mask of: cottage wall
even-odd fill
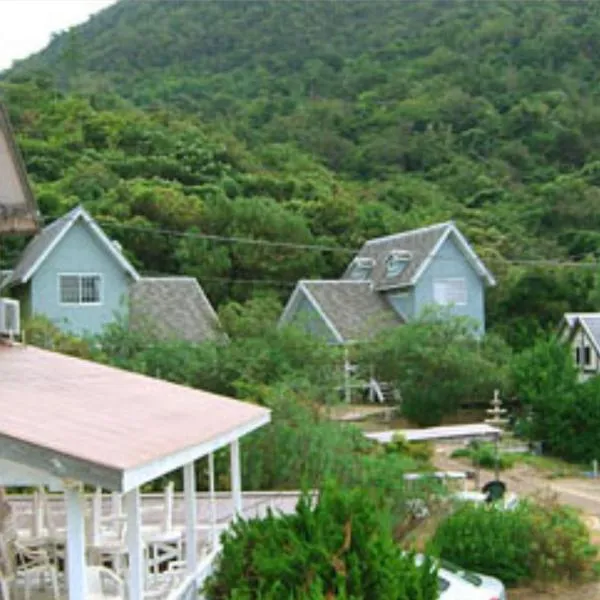
[[[131,279],[128,275],[92,232],[87,224],[79,220],[71,228],[46,259],[32,278],[30,286],[30,304],[32,313],[45,315],[60,328],[78,334],[88,333],[99,334],[105,325],[115,320],[116,315],[126,310],[126,299]],[[100,274],[102,279],[101,288],[101,302],[97,304],[66,305],[60,303],[59,274]]]

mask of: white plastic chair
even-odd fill
[[[114,571],[102,566],[88,566],[86,569],[87,600],[125,600],[125,586],[123,581]]]
[[[149,588],[144,591],[144,600],[152,600],[165,598],[182,582],[187,573],[185,561],[175,560],[168,563],[167,569],[161,573],[153,577],[149,582]]]
[[[16,571],[17,577],[22,576],[24,580],[24,584],[25,600],[29,600],[31,596],[31,591],[32,581],[37,578],[38,582],[42,584],[42,588],[46,582],[47,577],[52,587],[53,599],[58,600],[59,596],[58,583],[58,571],[56,566],[52,561],[48,552],[44,549],[30,549],[15,541],[15,552],[17,563],[17,567]]]

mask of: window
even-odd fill
[[[401,250],[393,250],[387,258],[385,263],[386,267],[386,277],[394,277],[402,273],[412,258],[412,254],[410,252]]]
[[[455,279],[443,279],[435,281],[433,285],[434,302],[441,305],[467,305],[467,292],[466,281],[463,279],[457,278]]]
[[[78,305],[89,304],[97,304],[101,303],[101,276],[96,274],[64,274],[59,276],[59,291],[61,304],[74,304]]]
[[[581,349],[578,345],[575,349],[575,361],[577,365],[580,365],[581,363]]]
[[[359,257],[354,260],[349,275],[349,279],[359,281],[368,279],[374,266],[375,262],[373,259],[369,258]]]
[[[587,367],[591,365],[591,348],[588,346],[584,348],[584,363]]]

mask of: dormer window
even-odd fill
[[[361,281],[369,278],[374,267],[375,263],[374,259],[370,258],[362,257],[358,257],[353,260],[351,271],[350,269],[349,278],[352,280],[357,280]]]
[[[386,272],[386,277],[394,277],[400,275],[404,270],[412,258],[412,253],[404,250],[393,250],[388,256],[385,262]]]

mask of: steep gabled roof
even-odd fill
[[[3,283],[3,287],[27,283],[43,263],[50,253],[59,243],[78,220],[85,222],[101,244],[106,248],[108,252],[134,280],[138,280],[139,276],[136,270],[115,245],[107,236],[83,207],[79,206],[44,228],[28,245],[9,278]]]
[[[282,316],[281,322],[286,323],[291,320],[298,297],[302,295],[308,299],[331,331],[337,342],[342,343],[368,339],[385,329],[403,324],[402,320],[384,298],[374,290],[370,282],[334,280],[305,280],[299,282]]]
[[[20,232],[27,233],[37,231],[39,215],[37,205],[29,183],[23,160],[16,143],[6,110],[0,101],[0,233],[11,233]]]
[[[572,339],[579,326],[584,331],[590,342],[594,347],[597,354],[600,355],[600,313],[564,313],[563,322],[569,327],[568,335],[568,339]]]
[[[448,238],[452,237],[460,250],[475,270],[490,285],[495,285],[495,281],[492,275],[483,264],[453,222],[447,222],[367,241],[358,253],[357,258],[371,258],[375,263],[369,279],[373,282],[375,289],[381,291],[415,285]],[[386,259],[393,251],[404,251],[410,253],[410,259],[402,272],[392,277],[386,277]],[[342,278],[348,279],[353,266],[351,262]]]
[[[196,279],[191,277],[143,277],[132,286],[130,296],[130,327],[139,330],[146,330],[159,339],[179,339],[197,343],[222,337],[217,316],[210,302]]]

